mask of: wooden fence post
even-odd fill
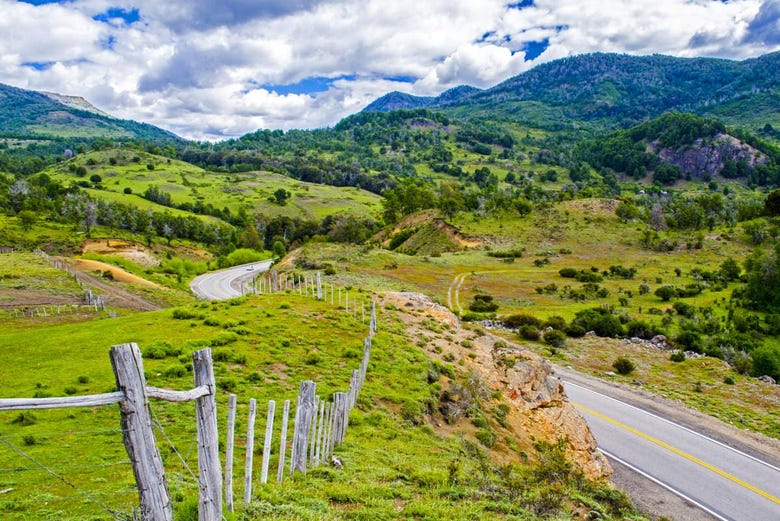
[[[268,406],[268,408],[263,453],[263,457],[261,475],[261,483],[267,483],[272,437],[275,412],[275,401],[270,399]]]
[[[316,435],[320,397],[315,395],[314,405],[312,413],[310,426],[309,445],[309,461],[313,462],[316,448]]]
[[[341,392],[337,392],[333,394],[334,400],[335,414],[333,446],[340,445],[343,441],[344,434],[346,429],[345,422],[345,412],[347,409],[346,403],[347,399],[346,393]]]
[[[319,465],[321,454],[322,439],[323,433],[323,428],[325,417],[325,400],[320,400],[320,407],[318,416],[316,441],[315,446],[314,464],[315,466]]]
[[[319,271],[316,274],[316,284],[317,296],[317,300],[321,300],[323,299],[322,290],[321,275]]]
[[[300,414],[295,415],[297,419],[295,425],[293,441],[294,448],[293,471],[298,470],[303,473],[306,474],[307,448],[307,444],[312,413],[313,411],[316,386],[315,382],[306,380],[300,383],[299,395],[301,399],[300,404]]]
[[[332,433],[332,402],[327,402],[325,408],[325,416],[323,440],[323,447],[321,453],[321,461],[327,461],[330,455],[329,446],[330,448],[330,441]]]
[[[370,336],[364,339],[364,350],[363,357],[360,368],[360,381],[359,386],[361,390],[363,387],[367,373],[368,365],[370,361],[370,357],[372,344],[372,337]]]
[[[244,503],[248,505],[251,501],[253,466],[254,438],[254,433],[256,410],[256,400],[252,397],[249,404],[249,411],[247,435],[245,468],[244,489]]]
[[[110,356],[116,379],[117,390],[123,393],[124,397],[119,403],[124,444],[131,461],[140,497],[141,514],[143,521],[172,521],[172,507],[161,458],[156,446],[146,394],[146,385],[140,349],[135,343],[111,346]]]
[[[352,371],[349,390],[348,395],[349,399],[348,403],[348,407],[350,410],[355,407],[357,399],[359,387],[359,370],[356,369]]]
[[[369,336],[373,337],[376,332],[377,323],[376,316],[376,304],[374,300],[372,300],[371,303],[370,317]]]
[[[290,400],[285,400],[283,409],[282,428],[280,438],[280,445],[279,460],[277,476],[277,482],[281,483],[283,479],[287,437],[288,421],[290,404]]]
[[[216,391],[211,350],[207,348],[193,353],[193,370],[196,387],[203,385],[210,387],[211,393],[196,400],[198,447],[199,489],[199,521],[220,521],[222,514],[222,483],[221,466],[219,462],[219,447],[216,402]]]
[[[233,460],[235,432],[236,400],[236,395],[231,393],[229,397],[227,425],[226,446],[225,475],[224,479],[226,508],[230,512],[234,512],[233,497]]]

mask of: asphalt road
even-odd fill
[[[739,521],[780,521],[780,468],[687,428],[626,403],[571,382],[565,382],[566,392],[573,404],[586,419],[599,444],[599,448],[610,458],[628,466],[637,472],[690,501],[717,519]]]
[[[190,285],[191,290],[199,297],[206,300],[225,300],[241,296],[245,293],[246,283],[271,268],[272,260],[266,260],[242,265],[203,274],[193,279]]]

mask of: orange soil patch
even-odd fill
[[[122,282],[144,285],[160,289],[162,289],[162,287],[155,283],[127,272],[117,267],[97,261],[81,259],[75,259],[74,262],[77,268],[83,271],[109,271],[115,280]]]
[[[128,241],[113,239],[107,239],[105,240],[87,240],[82,247],[82,252],[85,253],[89,252],[104,255],[114,255],[123,257],[143,267],[152,267],[160,264],[159,260],[146,248],[139,244]]]

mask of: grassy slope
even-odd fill
[[[643,249],[640,244],[641,228],[635,223],[621,224],[613,214],[614,201],[579,200],[560,203],[545,211],[537,210],[526,219],[476,219],[468,217],[455,221],[464,232],[489,236],[495,250],[525,248],[526,254],[510,263],[488,256],[486,251],[474,250],[427,257],[409,256],[378,249],[331,246],[304,249],[299,255],[335,263],[339,283],[424,292],[435,297],[443,304],[448,304],[448,290],[459,275],[463,278],[458,301],[465,312],[474,294],[486,293],[494,296],[500,307],[499,314],[527,313],[543,319],[557,314],[570,321],[579,310],[608,304],[632,317],[660,323],[658,312],[672,308],[672,302],[664,302],[653,293],[660,285],[671,284],[679,287],[696,282],[690,271],[695,268],[708,271],[717,270],[723,260],[730,256],[741,263],[751,250],[738,229],[717,229],[705,235],[702,250],[687,249],[686,242],[693,238],[693,233],[676,235],[680,245],[675,252],[660,253]],[[726,363],[716,359],[690,360],[678,364],[669,361],[667,352],[644,349],[608,339],[570,340],[568,348],[557,352],[553,359],[598,376],[614,369],[610,366],[618,354],[626,354],[638,363],[639,370],[624,380],[628,383],[636,382],[666,397],[682,400],[699,410],[727,421],[775,437],[780,437],[780,389],[737,375]],[[561,297],[563,287],[581,288],[582,283],[558,276],[558,270],[568,267],[587,270],[593,267],[603,270],[617,264],[638,269],[635,279],[606,278],[599,285],[609,290],[609,296],[579,302]],[[723,291],[706,290],[694,297],[681,300],[697,307],[712,306],[716,317],[725,317],[731,293],[737,285],[732,283]],[[536,288],[556,284],[559,290],[554,294],[538,294]],[[540,343],[532,344],[542,355],[550,356],[549,348]],[[675,316],[669,332],[676,336],[679,316]],[[644,282],[650,287],[650,292],[640,296],[639,287]],[[738,385],[723,384],[725,376],[731,376]],[[535,261],[547,258],[550,264],[536,266]],[[627,298],[627,305],[621,305],[619,297]],[[766,343],[777,342],[776,338],[767,338]]]
[[[428,425],[414,426],[402,420],[404,409],[415,410],[438,395],[441,383],[428,384],[426,358],[390,312],[380,313],[380,331],[375,340],[367,383],[351,418],[346,443],[337,450],[347,464],[341,472],[325,466],[282,483],[254,487],[260,502],[246,515],[253,519],[383,519],[408,518],[433,519],[514,518],[531,519],[546,514],[568,517],[568,512],[586,507],[617,516],[629,515],[620,497],[607,489],[577,480],[554,483],[541,478],[544,467],[507,467],[502,475],[486,460],[483,450],[457,436],[441,437]],[[227,389],[238,394],[237,468],[241,468],[248,399],[258,398],[258,432],[262,432],[267,399],[294,399],[300,379],[314,379],[321,397],[348,387],[350,370],[358,366],[367,325],[328,304],[292,295],[241,299],[224,303],[202,303],[190,308],[192,318],[174,321],[170,310],[80,324],[3,329],[0,341],[6,360],[0,369],[0,395],[29,396],[44,392],[54,395],[107,392],[114,387],[108,356],[108,345],[133,341],[145,348],[145,372],[150,385],[180,389],[191,388],[191,375],[186,368],[189,352],[206,344],[219,344],[228,339],[229,344],[215,348],[220,424],[224,426]],[[14,422],[20,413],[0,413],[0,436],[115,510],[127,512],[136,501],[131,472],[120,440],[116,407],[34,412],[32,426]],[[101,518],[106,511],[3,445],[0,449],[0,488],[14,488],[0,499],[0,511],[5,519]],[[186,461],[194,467],[194,425],[191,405],[152,402],[154,416]],[[192,509],[193,482],[158,430],[158,438],[177,512],[184,518]],[[242,483],[239,470],[234,482]]]
[[[140,197],[150,185],[155,185],[162,191],[169,193],[176,204],[201,202],[219,209],[228,208],[234,213],[243,208],[251,214],[281,215],[319,219],[328,215],[345,212],[374,217],[380,210],[380,196],[354,188],[344,188],[306,183],[268,172],[255,172],[231,174],[209,172],[184,162],[127,149],[113,149],[80,155],[67,162],[56,165],[45,171],[53,178],[68,184],[88,180],[94,173],[102,177],[102,190],[90,190],[91,195],[163,211],[178,212],[144,200]],[[280,188],[293,194],[285,207],[267,200]],[[85,167],[88,174],[83,178],[78,178],[69,168],[71,164]],[[123,194],[125,189],[131,189],[132,195]],[[150,171],[146,165],[153,165],[154,169]],[[109,163],[113,158],[115,165]]]

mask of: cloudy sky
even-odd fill
[[[111,115],[152,123],[192,139],[219,140],[262,128],[310,128],[330,126],[389,91],[397,90],[420,95],[435,95],[461,83],[486,88],[543,62],[575,54],[597,51],[643,54],[661,53],[679,56],[709,56],[744,59],[780,49],[780,0],[179,0],[0,0],[0,82],[24,88],[82,96]]]

